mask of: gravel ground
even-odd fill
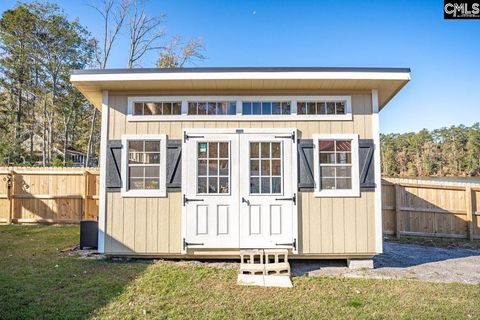
[[[347,268],[345,260],[290,260],[293,276],[318,276],[325,275],[352,278],[403,279],[414,279],[433,282],[457,282],[471,284],[480,284],[480,249],[456,248],[446,248],[404,243],[384,241],[384,253],[374,258],[374,269],[351,270]],[[238,268],[239,263],[234,260],[225,261],[213,260],[164,260],[172,263],[219,268]],[[76,255],[83,259],[104,259],[105,257],[91,250],[79,250],[78,245],[62,250],[60,254],[69,256]]]
[[[292,262],[292,268],[293,274],[298,276],[305,275],[311,276],[322,275],[327,275],[348,277],[355,278],[373,278],[416,279],[424,281],[439,282],[457,282],[471,284],[480,284],[480,249],[444,248],[386,241],[384,244],[384,253],[374,258],[375,269],[351,270],[346,267],[345,260],[334,260],[328,261],[316,260],[306,261],[298,260]]]

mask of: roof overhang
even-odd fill
[[[72,73],[70,80],[90,102],[100,109],[102,101],[102,91],[186,91],[190,90],[233,91],[263,90],[267,91],[278,90],[290,91],[299,90],[378,90],[379,108],[383,108],[410,79],[410,69],[406,68],[182,68],[180,69],[111,69],[77,70]]]

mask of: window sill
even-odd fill
[[[314,193],[315,197],[322,198],[334,198],[339,197],[337,198],[344,197],[360,197],[360,191],[358,190],[323,190],[319,191],[315,191]]]
[[[127,198],[131,197],[134,198],[143,198],[147,197],[152,198],[164,198],[167,196],[166,191],[158,190],[130,190],[128,191],[122,190],[121,195],[122,197]]]
[[[132,122],[175,121],[288,121],[351,121],[353,118],[351,112],[344,115],[209,115],[169,115],[165,116],[159,115],[127,115],[127,121]]]

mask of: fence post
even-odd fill
[[[12,223],[14,215],[14,199],[15,179],[15,174],[14,170],[11,170],[9,176],[10,174],[10,180],[8,188],[9,209],[9,215],[7,223],[10,224]]]
[[[88,190],[89,178],[89,174],[88,170],[84,170],[83,175],[83,185],[82,196],[83,206],[82,215],[80,221],[87,219],[88,213]]]
[[[396,219],[395,226],[395,234],[397,239],[400,239],[400,235],[401,213],[402,193],[402,187],[398,184],[396,182],[395,187],[395,215]]]
[[[472,193],[471,186],[466,186],[465,192],[466,192],[465,196],[466,202],[466,206],[467,222],[468,226],[467,231],[467,236],[469,240],[473,240],[473,227],[474,229],[473,220],[473,208]]]

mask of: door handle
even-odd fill
[[[250,201],[246,199],[243,197],[242,198],[242,203],[247,203],[245,204],[250,205]]]
[[[197,243],[187,242],[184,237],[183,242],[183,250],[186,250],[188,246],[201,246],[205,244],[203,243]]]
[[[189,202],[201,202],[205,200],[203,199],[191,199],[187,198],[184,194],[183,196],[183,206],[184,206]]]
[[[296,238],[295,240],[294,238],[292,243],[277,243],[274,245],[279,246],[291,246],[295,249],[293,250],[296,250],[297,243],[296,242]]]
[[[294,192],[293,197],[287,198],[277,198],[274,200],[283,201],[292,201],[296,206],[296,192],[295,194]]]

